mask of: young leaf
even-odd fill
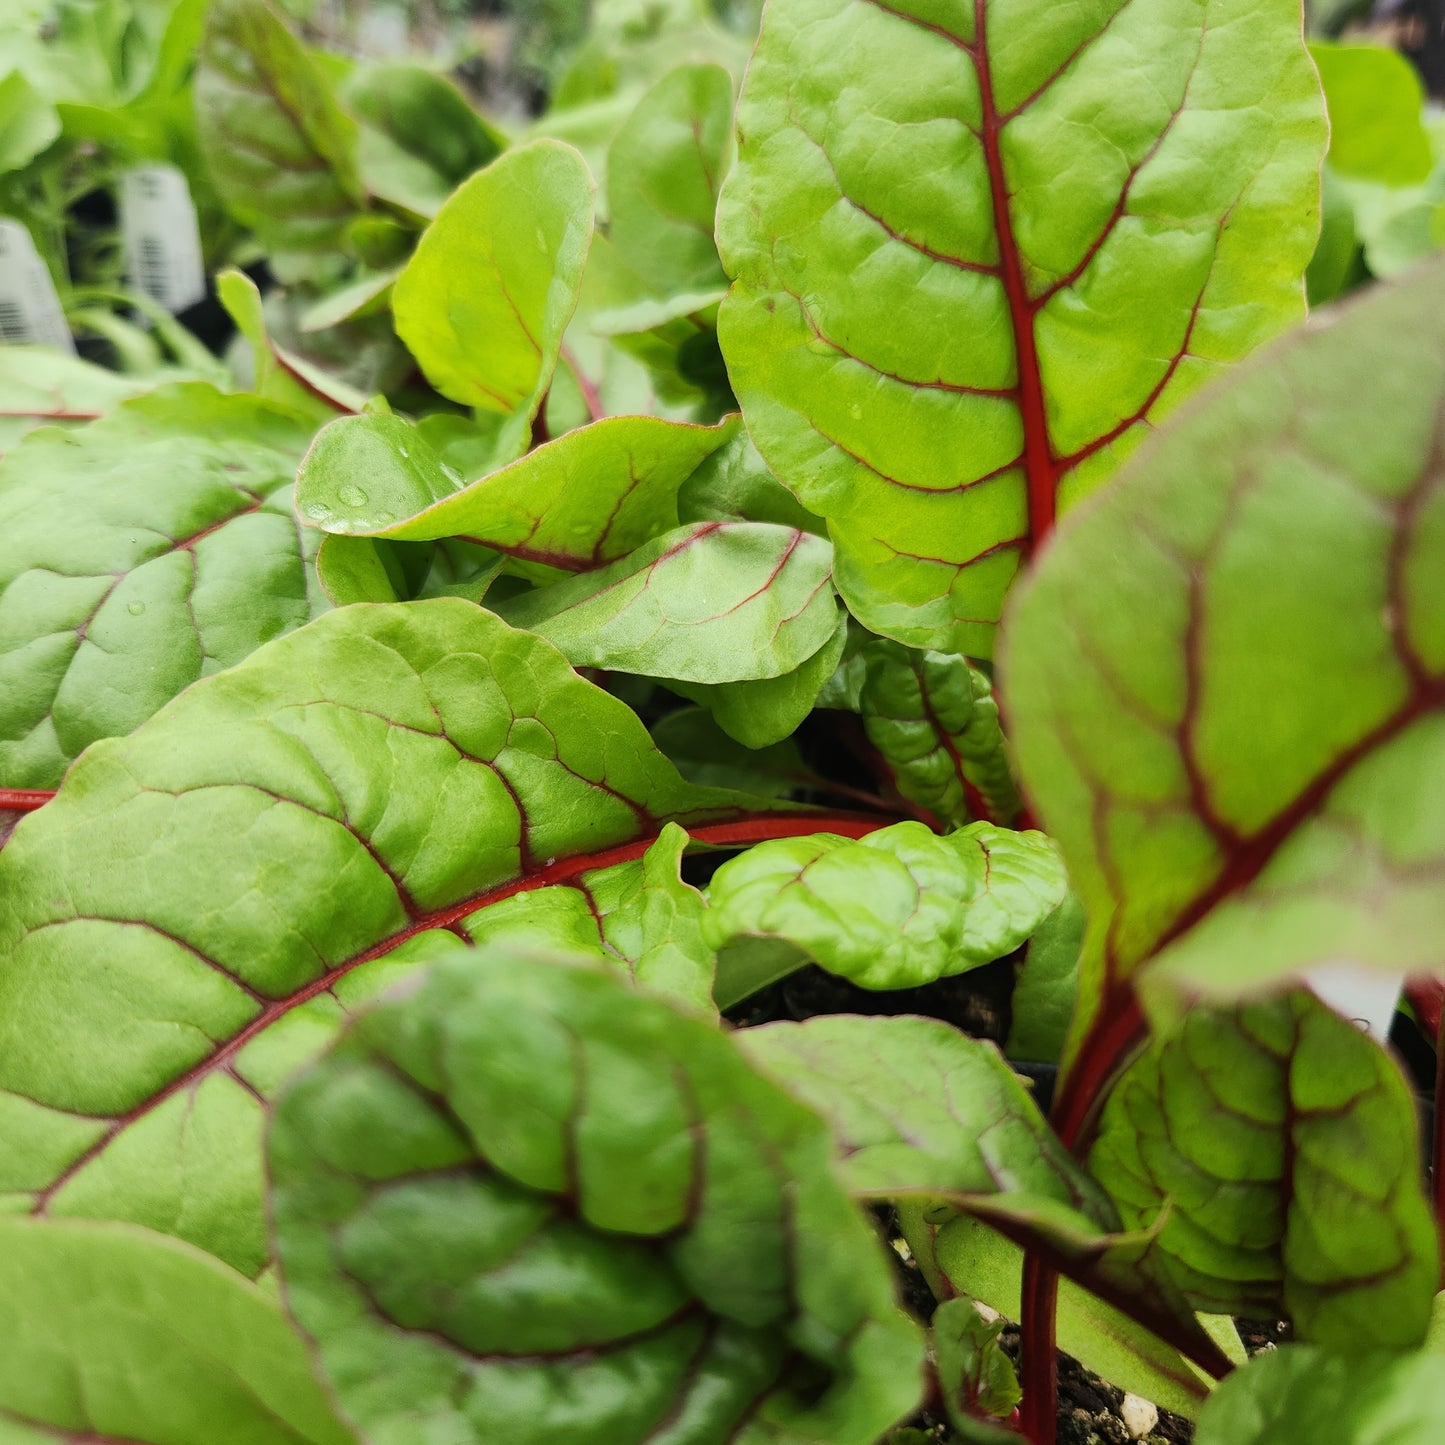
[[[1058,839],[1090,922],[1089,1007],[1154,959],[1141,984],[1149,1006],[1163,1008],[1165,989],[1233,995],[1319,964],[1344,962],[1402,973],[1438,971],[1445,900],[1445,348],[1437,318],[1445,301],[1445,264],[1419,271],[1409,287],[1380,287],[1241,368],[1133,463],[1119,483],[1068,527],[1021,591],[1011,621],[1003,675],[1018,766],[1045,827]]]
[[[1147,1226],[1164,1211],[1155,1251],[1192,1304],[1209,1312],[1292,1318],[1298,1338],[1347,1351],[1366,1338],[1380,1347],[1416,1347],[1424,1337],[1438,1274],[1438,1243],[1419,1181],[1414,1106],[1399,1069],[1377,1043],[1304,991],[1230,1012],[1198,1010],[1133,1064],[1110,1096],[1088,1166],[1116,1201],[1126,1225]]]
[[[179,1242],[126,1225],[32,1220],[0,1216],[0,1439],[10,1445],[63,1441],[127,1442],[142,1445],[350,1445],[356,1439],[334,1412],[312,1370],[305,1346],[271,1298],[218,1262]]]
[[[261,296],[255,282],[242,271],[231,269],[220,273],[215,279],[216,294],[250,347],[254,371],[253,391],[262,398],[293,409],[320,425],[333,419],[340,412],[359,412],[366,402],[365,395],[341,379],[331,375],[270,339]]]
[[[465,537],[523,560],[572,571],[590,570],[615,561],[678,524],[676,495],[679,485],[738,428],[736,417],[709,428],[641,416],[611,417],[568,433],[469,484],[440,458],[419,429],[394,416],[365,416],[340,420],[319,433],[298,474],[297,507],[304,521],[332,533],[416,540]]]
[[[658,296],[725,289],[727,283],[712,236],[718,191],[728,158],[734,86],[729,72],[715,64],[696,64],[673,68],[644,95],[611,142],[607,164],[610,236],[621,257]]]
[[[454,595],[480,604],[506,559],[499,553],[466,541],[450,540],[434,544],[393,542],[377,538],[327,535],[314,558],[318,581],[332,603],[339,606],[360,602],[398,602]]]
[[[1012,1024],[1004,1048],[1010,1058],[1043,1062],[1058,1062],[1063,1055],[1068,1029],[1077,996],[1078,967],[1087,921],[1075,893],[1069,892],[1056,910],[1039,925],[1027,944],[1026,954],[1018,969],[1011,1001]]]
[[[266,0],[212,0],[195,81],[196,130],[216,188],[234,216],[282,251],[318,251],[335,243],[348,217],[361,207],[364,195],[355,167],[356,125],[338,106],[322,71]]]
[[[918,986],[983,965],[1016,949],[1062,901],[1067,884],[1052,841],[1037,832],[1015,833],[981,822],[942,838],[915,821],[884,828],[856,841],[824,833],[760,845],[723,865],[712,880],[704,932],[716,949],[739,935],[784,938],[827,969],[865,988],[892,990]]]
[[[553,648],[465,602],[441,601],[337,610],[188,691],[131,737],[96,744],[73,766],[57,798],[22,824],[0,854],[0,1191],[16,1210],[130,1220],[183,1236],[254,1276],[265,1264],[259,1148],[263,1096],[330,1037],[344,1011],[406,969],[420,937],[459,927],[491,902],[644,853],[669,818],[692,826],[702,841],[765,837],[800,825],[782,807],[748,818],[756,799],[685,785],[626,706],[579,678]]]
[[[1047,1202],[1073,1213],[1103,1232],[1117,1228],[1118,1217],[1111,1203],[1051,1133],[1022,1080],[1010,1069],[992,1044],[969,1038],[942,1021],[908,1016],[839,1015],[815,1018],[803,1023],[776,1023],[739,1031],[741,1048],[828,1120],[844,1154],[843,1178],[853,1192],[863,1198],[892,1199],[905,1196],[968,1198],[986,1212],[991,1205],[1006,1214]]]
[[[0,457],[15,447],[23,435],[41,425],[69,426],[97,419],[113,410],[120,402],[150,390],[163,381],[184,379],[173,375],[128,376],[107,369],[52,347],[8,344],[0,348]]]
[[[1425,180],[1433,167],[1430,140],[1420,120],[1425,98],[1418,74],[1404,55],[1378,45],[1343,45],[1315,42],[1309,47],[1323,84],[1331,128],[1328,162],[1339,175],[1395,186],[1413,185]]]
[[[579,153],[557,141],[541,140],[507,151],[456,191],[418,242],[414,255],[394,285],[392,303],[397,333],[410,349],[434,387],[456,402],[511,416],[498,448],[499,461],[508,461],[525,449],[527,432],[552,380],[563,333],[575,307],[593,228],[594,184]]]
[[[844,1157],[845,1181],[862,1198],[895,1200],[903,1213],[912,1202],[925,1201],[928,1240],[916,1243],[932,1257],[950,1235],[957,1209],[992,1223],[1032,1249],[1042,1251],[1071,1277],[1115,1301],[1138,1319],[1226,1369],[1217,1344],[1203,1331],[1170,1279],[1150,1266],[1151,1234],[1118,1234],[1118,1215],[1109,1199],[1049,1130],[1027,1090],[991,1044],[967,1038],[939,1020],[845,1015],[742,1031],[742,1046],[828,1119]],[[1173,1356],[1184,1376],[1193,1380],[1192,1369]]]
[[[821,689],[835,671],[847,641],[847,616],[840,611],[833,636],[815,653],[792,671],[777,677],[701,686],[668,678],[667,687],[707,708],[726,734],[749,748],[765,748],[789,738],[815,706]]]
[[[971,1299],[953,1299],[940,1302],[931,1322],[937,1370],[945,1407],[954,1428],[966,1432],[975,1429],[980,1419],[1007,1420],[1022,1398],[1013,1364],[998,1342],[1005,1321],[985,1322]],[[1003,1445],[1018,1437],[1000,1430],[998,1441]]]
[[[1320,159],[1326,134],[1317,79],[1302,43],[1298,0],[1104,0],[1057,6],[973,0],[942,11],[842,0],[776,0],[768,8],[738,108],[739,158],[723,187],[717,226],[724,263],[736,281],[718,321],[731,379],[760,452],[806,506],[829,519],[843,596],[864,625],[911,645],[987,657],[1006,584],[1061,508],[1094,488],[1160,417],[1206,376],[1303,314],[1302,274],[1317,236]]]
[[[299,533],[290,504],[290,481],[311,429],[294,414],[252,398],[224,396],[200,383],[169,387],[122,405],[113,415],[76,432],[46,430],[32,434],[0,467],[0,742],[0,784],[17,787],[55,787],[69,762],[95,739],[128,733],[194,680],[234,664],[272,637],[301,625],[327,605],[307,580],[310,540]]]
[[[706,905],[701,894],[681,880],[680,863],[689,838],[684,830],[669,822],[642,858],[579,874],[570,881],[507,898],[467,921],[464,929],[475,946],[494,951],[568,954],[594,957],[622,966],[637,983],[705,1012],[716,1013],[712,997],[714,954],[702,938],[701,919]]]
[[[830,584],[832,547],[811,534],[761,523],[703,523],[666,532],[606,567],[538,589],[507,603],[501,610],[512,624],[546,637],[574,663],[696,683],[721,683],[779,677],[801,666],[831,640],[838,626],[838,610]]]
[[[1357,1348],[1339,1355],[1304,1345],[1288,1344],[1260,1356],[1221,1384],[1201,1413],[1195,1445],[1307,1445],[1326,1440],[1335,1445],[1435,1445],[1445,1432],[1445,1374],[1438,1355],[1424,1353],[1397,1355]]]
[[[1188,1419],[1196,1418],[1213,1382],[1203,1371],[1124,1311],[1108,1304],[1068,1278],[1061,1278],[1057,1306],[1057,1346],[1106,1379]],[[959,1292],[983,1302],[1013,1321],[1020,1319],[1023,1249],[992,1227],[966,1215],[900,1199],[898,1214],[905,1237],[940,1298]],[[1229,1360],[1239,1365],[1246,1356],[1231,1320],[1205,1317],[1199,1324]]]
[[[861,714],[866,735],[886,763],[900,795],[928,811],[943,827],[956,827],[977,817],[1008,824],[1019,814],[1019,799],[1010,771],[997,707],[989,680],[960,656],[905,648],[885,639],[865,643],[851,663],[860,673],[856,710]]]
[[[679,520],[684,523],[699,521],[762,521],[826,535],[825,523],[807,511],[767,468],[744,427],[706,460],[681,486],[678,496]]]
[[[782,798],[797,790],[826,789],[827,784],[805,763],[795,741],[790,738],[755,751],[726,734],[707,710],[692,706],[669,714],[651,727],[653,741],[688,781],[699,785],[735,789],[766,797]]]
[[[888,1270],[868,1227],[832,1176],[831,1140],[813,1113],[749,1068],[728,1036],[589,967],[499,953],[448,957],[411,993],[379,1004],[281,1099],[269,1139],[276,1225],[287,1299],[302,1326],[317,1340],[323,1365],[346,1411],[378,1445],[425,1437],[515,1445],[629,1445],[667,1439],[870,1445],[917,1402],[922,1348],[916,1329],[892,1304]]]

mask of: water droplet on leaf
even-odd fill
[[[340,489],[337,494],[340,501],[344,504],[351,507],[359,507],[365,505],[368,500],[367,493],[359,487],[350,485]]]
[[[134,616],[140,616],[146,611],[146,603],[139,601],[132,601],[127,606],[127,611]]]

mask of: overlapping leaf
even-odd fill
[[[1302,276],[1318,226],[1318,170],[1326,134],[1317,80],[1301,40],[1298,0],[1102,0],[1052,7],[977,0],[944,11],[855,0],[778,0],[769,6],[738,109],[739,157],[722,190],[718,240],[734,285],[718,322],[733,384],[762,455],[810,509],[826,516],[839,553],[840,590],[866,626],[910,644],[986,657],[1007,583],[1061,506],[1090,490],[1197,382],[1303,314]]]
[[[415,540],[464,537],[524,560],[577,572],[613,563],[651,539],[678,526],[677,491],[683,481],[738,429],[735,418],[710,428],[641,416],[613,417],[571,432],[470,483],[442,460],[417,428],[394,416],[367,416],[336,422],[319,434],[298,476],[297,506],[305,522],[333,533]]]
[[[536,590],[503,605],[503,614],[514,624],[548,638],[574,663],[705,684],[777,678],[802,666],[834,637],[840,621],[830,582],[833,550],[821,537],[764,523],[700,523],[666,532],[608,566]]]
[[[866,1225],[831,1174],[831,1141],[818,1117],[749,1067],[728,1036],[589,968],[493,952],[448,958],[410,996],[378,1005],[282,1098],[269,1140],[275,1216],[286,1295],[347,1411],[378,1445],[436,1435],[460,1442],[548,1445],[557,1438],[614,1445],[659,1441],[870,1445],[917,1402],[922,1347],[915,1327],[893,1307],[887,1266]]]
[[[335,244],[348,217],[360,208],[364,194],[355,168],[356,124],[339,108],[322,71],[266,0],[214,0],[209,9],[195,85],[197,128],[208,166],[220,194],[234,215],[282,251],[314,251]]]
[[[712,881],[704,931],[716,949],[741,935],[782,939],[829,970],[869,989],[898,989],[919,986],[1000,958],[1024,942],[1062,900],[1067,886],[1055,848],[1037,832],[1016,833],[980,822],[942,838],[913,821],[878,830],[856,841],[825,833],[763,844],[723,865]]]
[[[1438,320],[1445,298],[1445,267],[1433,266],[1402,288],[1380,288],[1246,365],[1132,465],[1119,484],[1068,528],[1018,598],[1003,675],[1017,760],[1042,822],[1059,841],[1091,925],[1089,1002],[1154,960],[1140,987],[1160,1007],[1170,984],[1234,995],[1312,966],[1341,962],[1405,973],[1438,971],[1445,909],[1445,346]]]
[[[562,336],[575,307],[592,234],[594,184],[580,155],[568,145],[543,140],[509,150],[455,192],[422,237],[392,291],[396,329],[436,389],[459,403],[510,416],[498,444],[498,461],[508,461],[525,450],[528,429],[545,396],[557,362]]]
[[[1146,1226],[1164,1212],[1155,1252],[1194,1306],[1211,1312],[1292,1318],[1297,1337],[1347,1351],[1366,1338],[1380,1348],[1417,1346],[1424,1337],[1438,1276],[1438,1243],[1419,1181],[1414,1106],[1398,1068],[1373,1039],[1302,992],[1232,1012],[1197,1010],[1130,1068],[1110,1097],[1088,1167],[1114,1198],[1127,1224]]]
[[[12,1210],[130,1220],[186,1238],[253,1275],[266,1263],[259,1151],[263,1096],[330,1037],[344,1011],[406,969],[417,947],[505,896],[641,855],[669,818],[687,825],[740,817],[749,800],[684,784],[627,707],[579,678],[552,647],[459,600],[337,610],[190,690],[130,738],[96,744],[73,768],[57,799],[22,824],[0,854],[0,1192]],[[741,830],[766,837],[767,815]]]
[[[1445,1430],[1445,1376],[1438,1353],[1395,1354],[1356,1350],[1343,1355],[1301,1345],[1288,1344],[1262,1355],[1221,1385],[1202,1413],[1195,1438],[1198,1445],[1307,1445],[1327,1439],[1334,1445],[1433,1445]]]
[[[741,1047],[828,1119],[844,1153],[844,1179],[862,1197],[973,1196],[981,1209],[991,1198],[1004,1212],[1052,1203],[1105,1230],[1117,1227],[1117,1215],[1107,1198],[1052,1135],[1025,1086],[990,1043],[968,1038],[941,1021],[908,1016],[839,1015],[756,1027],[739,1033]]]
[[[967,1038],[942,1022],[918,1018],[843,1015],[744,1031],[742,1046],[828,1119],[845,1159],[845,1179],[860,1197],[897,1200],[902,1214],[921,1204],[928,1240],[917,1240],[932,1268],[943,1268],[935,1251],[953,1248],[951,1217],[962,1229],[986,1219],[1016,1240],[1046,1254],[1070,1276],[1224,1369],[1219,1346],[1196,1321],[1171,1280],[1150,1265],[1151,1234],[1120,1234],[1114,1205],[1051,1132],[1023,1084],[990,1044]],[[1147,1366],[1193,1384],[1196,1376],[1176,1351],[1156,1341],[1142,1351]],[[968,1212],[961,1220],[953,1207],[935,1207],[944,1199]],[[969,1274],[959,1272],[957,1289],[970,1289]],[[939,1280],[937,1291],[942,1298],[955,1289]]]
[[[1008,764],[997,705],[988,679],[961,656],[907,648],[878,638],[864,643],[848,660],[839,696],[862,716],[865,732],[885,763],[900,794],[928,812],[944,827],[956,827],[977,817],[1009,824],[1019,813],[1019,799]]]
[[[307,575],[311,542],[298,528],[290,503],[290,481],[311,428],[294,414],[251,398],[224,396],[203,384],[187,384],[127,402],[111,416],[77,432],[48,430],[32,434],[0,467],[0,471],[0,785],[53,788],[69,762],[97,738],[128,733],[192,681],[235,663],[266,641],[307,621],[327,605]]]
[[[272,1299],[222,1265],[185,1245],[126,1225],[0,1218],[0,1439],[7,1445],[34,1445],[57,1441],[127,1442],[131,1445],[346,1445],[356,1439],[337,1416],[316,1379],[304,1345]]]
[[[611,142],[607,166],[610,237],[621,257],[658,296],[723,290],[727,283],[712,235],[719,187],[729,158],[734,82],[720,65],[681,65],[670,71],[644,95]]]

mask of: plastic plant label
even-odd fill
[[[66,322],[50,272],[38,254],[28,230],[17,221],[0,218],[0,342],[49,344],[75,352],[74,342]]]
[[[196,211],[184,174],[170,165],[146,165],[123,172],[120,185],[121,227],[126,273],[135,288],[176,314],[206,297],[206,283]]]

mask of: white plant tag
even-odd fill
[[[49,269],[38,254],[28,229],[15,220],[0,218],[0,342],[46,344],[75,352],[74,340],[65,319]]]
[[[184,174],[172,166],[156,164],[133,168],[122,174],[120,193],[121,230],[126,272],[132,286],[174,314],[205,298],[206,284],[196,212]]]

